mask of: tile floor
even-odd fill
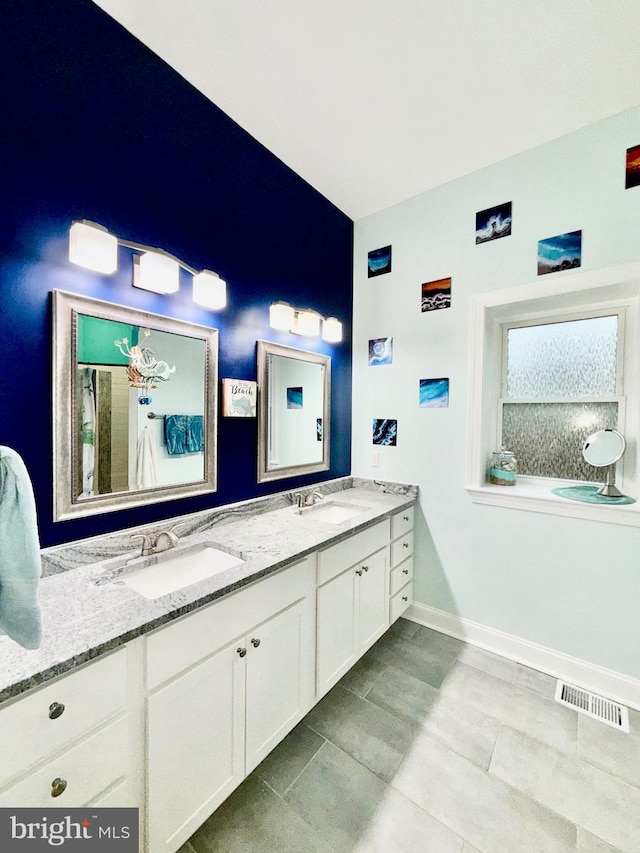
[[[570,853],[640,853],[640,713],[631,711],[631,734],[625,734],[553,702],[554,679],[401,618],[179,851],[182,853]]]

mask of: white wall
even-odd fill
[[[624,190],[625,149],[640,144],[640,107],[460,179],[355,223],[354,266],[353,475],[419,483],[422,515],[419,524],[415,599],[419,602],[628,675],[640,677],[640,529],[473,504],[465,491],[468,367],[469,297],[480,292],[532,282],[537,276],[537,240],[579,229],[583,232],[582,269],[593,269],[640,260],[640,187]],[[475,212],[508,201],[513,201],[513,236],[475,246]],[[450,377],[450,408],[419,409],[418,379]],[[452,307],[421,314],[421,283],[452,276]],[[371,419],[398,418],[397,447],[378,447],[380,467],[372,467]],[[368,339],[394,336],[394,358],[392,366],[367,367]],[[367,252],[392,243],[392,273],[367,279]],[[429,139],[424,139],[425,157],[429,156]]]

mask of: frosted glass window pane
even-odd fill
[[[618,403],[537,403],[503,404],[503,445],[515,453],[519,473],[535,476],[604,482],[604,470],[588,465],[582,457],[582,447],[587,437],[596,430],[617,427]]]
[[[537,398],[615,395],[616,389],[617,316],[611,316],[509,329],[507,333],[507,381],[506,396],[510,398]]]

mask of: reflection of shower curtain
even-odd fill
[[[82,447],[82,490],[81,497],[93,497],[94,491],[95,441],[96,417],[96,401],[95,386],[96,372],[90,368],[82,368],[82,431],[81,435]]]

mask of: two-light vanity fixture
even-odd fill
[[[179,289],[180,267],[193,275],[193,301],[211,310],[220,310],[226,306],[226,283],[215,272],[208,270],[198,271],[175,256],[163,250],[116,237],[101,225],[85,220],[73,222],[70,231],[69,259],[74,263],[99,273],[111,274],[116,271],[118,264],[118,246],[123,246],[141,253],[133,256],[133,286],[162,294],[174,293]]]
[[[311,309],[298,309],[283,301],[279,301],[270,304],[270,326],[275,329],[286,331],[299,335],[312,337],[320,335],[322,326],[322,339],[327,342],[338,343],[342,340],[342,323],[334,317],[325,318]]]

